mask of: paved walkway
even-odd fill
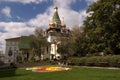
[[[117,67],[94,67],[94,66],[75,66],[75,67],[82,67],[82,68],[101,68],[101,69],[115,69],[118,70],[119,69],[120,70],[120,68]],[[18,68],[34,67],[33,66],[43,66],[43,65],[48,65],[48,64],[42,64],[42,65],[38,63],[38,64],[34,64],[35,65],[31,64],[29,65],[27,64],[27,66],[23,64],[17,65]],[[10,67],[10,64],[5,64],[5,65],[0,66],[0,69],[7,68]],[[49,65],[50,65],[50,64]]]
[[[88,66],[77,66],[77,67],[90,68],[94,68],[107,69],[119,69],[120,71],[120,68],[116,67],[98,67],[90,66],[92,67]]]

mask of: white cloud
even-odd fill
[[[66,9],[60,8],[59,12],[60,16],[60,17],[64,17],[65,20],[64,20],[67,26],[70,27],[74,27],[72,26],[77,25],[81,26],[83,22],[83,21],[87,15],[86,12],[86,10],[82,10],[78,12],[70,9]]]
[[[78,0],[68,0],[70,1],[66,0],[55,0],[57,1],[53,4],[56,5],[59,7],[65,8],[69,8],[70,7],[70,3],[71,4],[77,1]]]
[[[84,0],[86,1],[88,5],[90,5],[94,2],[99,1],[97,0]]]
[[[11,2],[19,2],[24,4],[35,3],[37,4],[43,2],[44,1],[48,1],[46,0],[4,0],[2,1]]]
[[[34,29],[33,27],[26,26],[28,25],[26,23],[18,22],[0,22],[0,27],[3,27],[3,30],[6,32],[0,32],[0,45],[1,43],[0,48],[2,48],[2,50],[5,50],[5,39],[10,38],[17,37],[23,35],[28,35],[33,33]],[[0,29],[0,31],[1,31],[1,30]]]
[[[41,28],[45,27],[45,29],[48,24],[49,20],[49,15],[46,13],[43,14],[40,14],[38,15],[34,18],[28,21],[27,24],[31,26],[38,27],[43,27]]]
[[[11,8],[7,6],[1,10],[1,13],[5,15],[6,17],[11,18],[12,17],[11,14]]]
[[[20,22],[0,22],[0,28],[1,26],[5,28],[3,28],[5,32],[4,34],[9,33],[11,35],[12,33],[14,36],[27,35],[33,33],[33,29],[34,31],[33,27],[29,27],[26,23]],[[10,37],[11,37],[12,36],[10,36]]]

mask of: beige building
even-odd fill
[[[0,50],[0,54],[3,54],[3,52],[4,51]]]
[[[5,40],[6,42],[5,54],[7,55],[8,59],[8,63],[14,62],[15,64],[16,62],[16,58],[17,56],[20,52],[19,45],[20,37],[15,37],[17,38],[10,38]]]
[[[41,59],[42,60],[49,58],[48,50],[47,47],[42,47],[42,53],[40,58],[38,55],[34,55],[32,54],[32,50],[30,44],[30,40],[33,38],[30,36],[23,36],[14,38],[5,39],[6,43],[5,56],[6,54],[7,60],[6,62],[9,63],[16,63],[20,62],[27,61],[31,60],[31,58],[34,58],[36,61]]]

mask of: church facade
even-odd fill
[[[50,44],[50,53],[49,51],[50,55],[50,60],[55,59],[59,60],[60,59],[62,58],[62,54],[60,53],[58,53],[57,49],[58,51],[58,45],[62,43],[64,39],[67,39],[68,38],[70,34],[70,30],[66,28],[66,26],[64,22],[64,18],[63,21],[61,21],[58,13],[58,8],[56,5],[54,8],[54,13],[52,19],[49,24],[48,27],[45,32],[47,39],[47,40]]]

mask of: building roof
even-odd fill
[[[55,21],[58,25],[58,22],[61,22],[58,12],[58,7],[56,5],[54,8],[55,11],[52,19],[54,20],[54,23]]]
[[[55,10],[53,17],[53,20],[60,20],[58,12],[58,8],[56,7],[54,8]]]
[[[16,38],[12,38],[4,39],[7,41],[16,41],[20,40],[20,37],[14,37]]]
[[[32,38],[32,36],[21,36],[19,44],[19,48],[22,49],[30,49],[31,48],[30,43],[30,42]]]
[[[55,30],[56,32],[56,30],[59,31],[60,31],[61,26],[61,22],[58,12],[58,7],[56,5],[54,8],[54,13],[51,21],[50,22],[50,23],[47,30],[45,31],[47,32],[51,30]]]
[[[30,47],[30,43],[31,41],[33,36],[20,36],[22,37],[18,37],[5,39],[7,41],[19,41],[19,48],[22,49],[30,49],[31,45]]]

